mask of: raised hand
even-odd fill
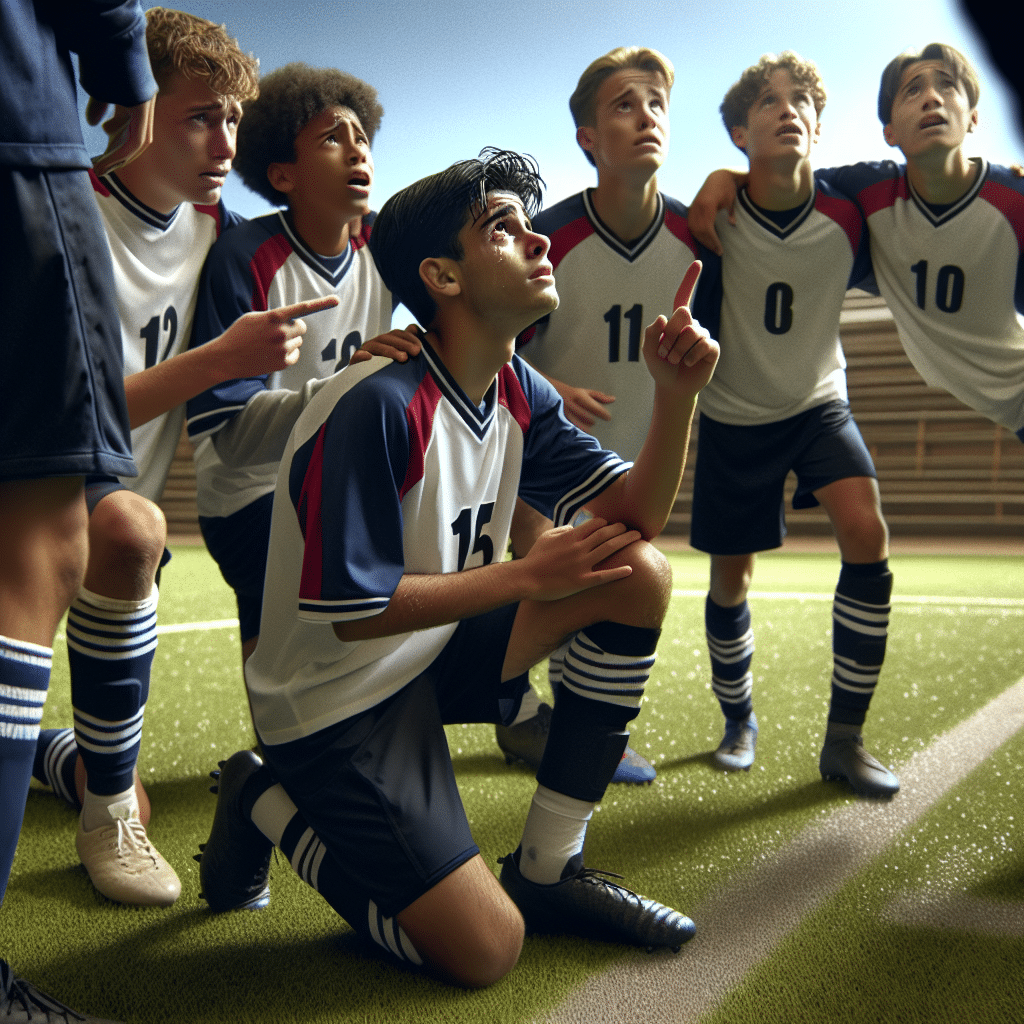
[[[739,185],[745,180],[746,175],[726,170],[717,170],[709,175],[689,206],[687,222],[690,230],[696,239],[717,255],[722,256],[723,250],[715,225],[717,214],[720,210],[728,210],[728,222],[734,226],[736,222],[734,209]]]
[[[222,380],[260,376],[282,370],[298,361],[302,337],[308,328],[302,318],[338,305],[339,301],[336,296],[326,296],[266,311],[246,313],[240,317],[217,339],[209,344],[216,347]]]
[[[691,314],[689,305],[702,268],[700,261],[694,261],[687,270],[676,298],[681,303],[670,317],[660,316],[645,330],[643,355],[657,387],[670,389],[682,398],[693,398],[710,380],[719,356],[719,345]]]

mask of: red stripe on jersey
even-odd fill
[[[254,311],[264,311],[268,309],[268,291],[275,275],[293,251],[291,244],[283,234],[278,234],[259,246],[250,263],[250,269],[253,279],[253,292],[249,307]]]
[[[368,244],[372,227],[364,222],[359,233],[350,237],[350,241],[353,249],[357,251]]]
[[[594,227],[585,216],[580,217],[558,229],[550,236],[551,244],[548,257],[553,267],[557,268],[562,259],[576,246],[589,236],[594,233]]]
[[[531,410],[527,399],[522,389],[521,383],[509,364],[505,364],[499,373],[497,393],[498,403],[508,409],[518,425],[521,432],[525,437],[531,421]]]
[[[323,452],[326,423],[320,429],[305,473],[296,510],[300,528],[304,541],[304,548],[300,584],[300,599],[318,600],[321,596],[323,556],[322,511]]]
[[[193,205],[198,212],[211,216],[214,220],[216,225],[216,235],[219,237],[222,228],[221,215],[221,209],[219,204],[209,204],[207,205]]]
[[[819,189],[816,194],[815,207],[819,212],[831,219],[844,230],[849,240],[852,252],[855,256],[859,251],[862,239],[863,221],[859,210],[850,201],[826,195]]]
[[[908,200],[909,194],[905,174],[901,174],[897,179],[886,179],[865,188],[857,196],[857,201],[866,219],[883,208],[892,207],[899,200]]]
[[[1014,231],[1017,238],[1019,250],[1024,251],[1024,196],[1003,184],[988,180],[983,185],[978,195],[998,210],[1006,219]]]
[[[698,244],[690,232],[686,218],[667,208],[664,215],[664,224],[671,234],[686,244],[696,258],[698,254]]]
[[[406,413],[409,438],[409,455],[406,475],[399,493],[399,501],[403,500],[408,491],[423,477],[425,455],[425,451],[431,437],[434,415],[442,394],[434,378],[428,374],[421,383],[409,404]]]
[[[93,169],[89,168],[88,173],[94,191],[107,198],[110,194],[109,189],[104,185],[96,174]]]

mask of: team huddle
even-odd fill
[[[72,201],[98,212],[112,270],[89,284],[109,353],[91,377],[121,381],[83,430],[78,392],[0,418],[0,494],[37,510],[34,546],[60,585],[30,623],[12,614],[16,584],[0,580],[0,745],[4,754],[5,888],[31,774],[80,811],[76,847],[95,889],[121,904],[170,906],[181,882],[146,834],[151,808],[136,771],[156,642],[158,582],[169,557],[160,499],[184,423],[194,447],[201,534],[237,599],[245,687],[259,744],[221,761],[211,831],[198,856],[203,897],[213,912],[266,907],[273,848],[381,955],[468,987],[490,985],[515,967],[526,932],[554,932],[677,951],[697,929],[685,914],[629,890],[583,862],[587,826],[609,783],[650,783],[657,771],[627,744],[655,659],[671,592],[671,568],[655,545],[679,492],[694,412],[700,411],[690,544],[711,557],[705,629],[724,736],[711,758],[722,771],[750,769],[757,749],[750,590],[756,554],[784,543],[784,479],[795,473],[794,507],[824,507],[843,559],[833,604],[833,667],[820,773],[866,798],[893,798],[900,780],[867,751],[862,734],[885,655],[893,577],[874,464],[850,411],[838,321],[848,288],[879,289],[920,374],[1024,439],[1024,291],[1018,271],[1024,228],[1023,179],[964,152],[977,118],[978,78],[961,54],[943,43],[895,58],[882,74],[878,111],[885,139],[905,160],[817,170],[811,164],[827,93],[814,64],[789,51],[746,68],[721,105],[724,126],[749,166],[712,174],[690,208],[658,191],[657,175],[667,155],[673,64],[657,50],[623,46],[589,64],[569,101],[578,140],[598,185],[544,209],[540,170],[529,156],[492,148],[404,188],[374,213],[372,142],[384,115],[374,87],[342,71],[291,63],[264,76],[222,26],[176,11],[109,3],[123,19],[125,82],[81,79],[95,97],[117,104],[111,146]],[[493,873],[474,842],[458,790],[443,726],[493,722],[499,750],[537,770],[520,842]],[[74,723],[40,731],[55,627],[66,608]],[[220,192],[230,169],[277,210],[247,222],[224,208]],[[48,1014],[57,1004],[3,965],[0,999]],[[69,419],[45,452],[24,450],[34,424]],[[547,661],[552,704],[530,688],[529,669]],[[53,536],[72,521],[79,547],[54,554]],[[7,513],[0,545],[29,544]],[[28,150],[0,146],[11,179]],[[39,161],[84,181],[84,162]],[[22,220],[26,204],[12,188],[2,201]],[[27,256],[23,293],[41,295]],[[400,302],[418,325],[391,327]],[[153,141],[120,152],[133,132]],[[71,329],[53,325],[55,351]]]

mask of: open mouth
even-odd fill
[[[543,277],[553,277],[553,268],[550,264],[546,263],[538,267],[533,274],[530,275],[530,280],[534,280]]]
[[[933,116],[922,119],[918,126],[923,129],[933,127],[945,125],[946,122],[944,118],[937,116]]]
[[[348,185],[355,188],[370,190],[370,180],[369,175],[362,173],[357,173],[348,179]]]

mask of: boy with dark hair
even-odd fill
[[[678,288],[698,251],[685,223],[686,208],[658,191],[657,174],[667,155],[669,139],[669,99],[675,73],[670,60],[654,49],[619,46],[591,63],[583,72],[569,101],[579,147],[596,171],[598,184],[539,213],[536,228],[551,238],[551,255],[560,298],[559,308],[525,332],[520,342],[520,353],[552,383],[564,401],[567,418],[625,459],[635,459],[645,439],[654,387],[640,357],[641,329],[653,311],[676,308]],[[529,721],[496,731],[502,748],[536,766],[542,752],[543,732]],[[653,780],[656,770],[634,750],[627,749],[615,781],[641,783]],[[549,661],[549,679],[557,699],[565,652],[559,650]]]
[[[820,766],[822,777],[845,779],[859,795],[885,797],[899,790],[895,776],[864,751],[860,733],[884,657],[892,577],[887,564],[887,527],[882,517],[873,463],[848,409],[844,358],[837,333],[845,291],[871,273],[866,229],[854,204],[814,179],[811,162],[826,96],[817,68],[794,53],[766,54],[730,88],[721,106],[725,128],[750,162],[746,186],[737,197],[736,230],[724,234],[724,255],[710,257],[696,305],[701,321],[720,340],[722,355],[714,378],[699,398],[701,414],[690,544],[711,554],[710,587],[704,611],[714,690],[726,719],[725,735],[713,758],[724,769],[749,769],[754,760],[758,728],[753,708],[751,662],[755,644],[747,596],[757,552],[781,545],[785,534],[783,486],[790,469],[798,478],[793,507],[824,506],[832,523],[843,560],[833,606],[834,663],[830,707]]]
[[[927,383],[944,388],[961,401],[1024,438],[1024,275],[1020,274],[1024,229],[1024,181],[1013,171],[967,155],[966,142],[978,122],[978,79],[964,56],[947,44],[936,43],[899,55],[883,70],[877,108],[887,144],[900,148],[907,163],[865,163],[817,172],[818,179],[828,182],[855,201],[867,218],[877,283],[892,312],[906,353]],[[721,245],[712,225],[717,208],[730,208],[741,176],[722,171],[710,177],[694,202],[692,225],[712,249]]]
[[[206,544],[235,593],[238,605],[243,662],[253,653],[258,637],[274,484],[281,451],[272,438],[286,436],[313,386],[348,364],[353,352],[389,330],[393,303],[366,246],[373,221],[370,200],[374,166],[370,148],[384,112],[372,86],[342,71],[292,63],[262,78],[259,97],[246,103],[235,166],[248,188],[285,209],[257,218],[223,236],[212,248],[203,276],[192,343],[196,352],[243,314],[277,305],[326,297],[335,299],[335,308],[312,319],[296,362],[281,370],[224,382],[188,402],[188,430],[194,444],[200,525]]]
[[[133,454],[140,474],[133,481],[98,475],[85,481],[89,518],[89,560],[84,582],[69,610],[67,630],[75,730],[44,730],[37,746],[34,773],[82,811],[75,845],[96,889],[115,901],[141,905],[173,903],[180,891],[179,879],[147,837],[148,801],[134,777],[156,645],[157,572],[165,559],[166,523],[157,504],[181,433],[185,399],[222,378],[282,367],[295,360],[305,326],[298,316],[322,308],[322,303],[272,310],[238,322],[202,352],[186,352],[203,258],[222,229],[237,219],[224,209],[219,196],[232,161],[241,100],[257,92],[257,61],[242,52],[221,26],[183,12],[154,8],[147,13],[146,41],[158,86],[151,146],[130,165],[91,180],[113,260]],[[79,755],[88,781],[74,774]]]
[[[298,419],[279,471],[274,512],[260,643],[246,667],[247,685],[266,764],[245,750],[223,764],[213,828],[200,863],[204,893],[217,910],[264,901],[272,842],[358,931],[403,961],[426,964],[459,985],[484,986],[507,974],[519,955],[524,928],[580,934],[648,946],[678,946],[693,934],[692,921],[601,879],[581,863],[586,824],[622,756],[628,723],[637,714],[671,589],[667,562],[648,541],[662,530],[680,482],[695,394],[712,374],[718,348],[681,308],[647,328],[643,353],[657,384],[648,441],[632,468],[565,421],[556,393],[514,354],[515,335],[558,303],[545,239],[529,226],[542,186],[534,164],[512,152],[487,151],[399,192],[382,208],[369,244],[386,285],[430,328],[419,356],[402,363],[375,359],[332,378]],[[520,848],[503,860],[500,887],[474,845],[458,793],[443,732],[445,722],[510,720],[527,686],[526,672],[570,635],[578,671],[567,672]],[[560,526],[543,534],[522,560],[502,561],[517,494]],[[597,517],[577,528],[565,526],[585,506]],[[700,270],[695,265],[682,285],[687,300]]]

